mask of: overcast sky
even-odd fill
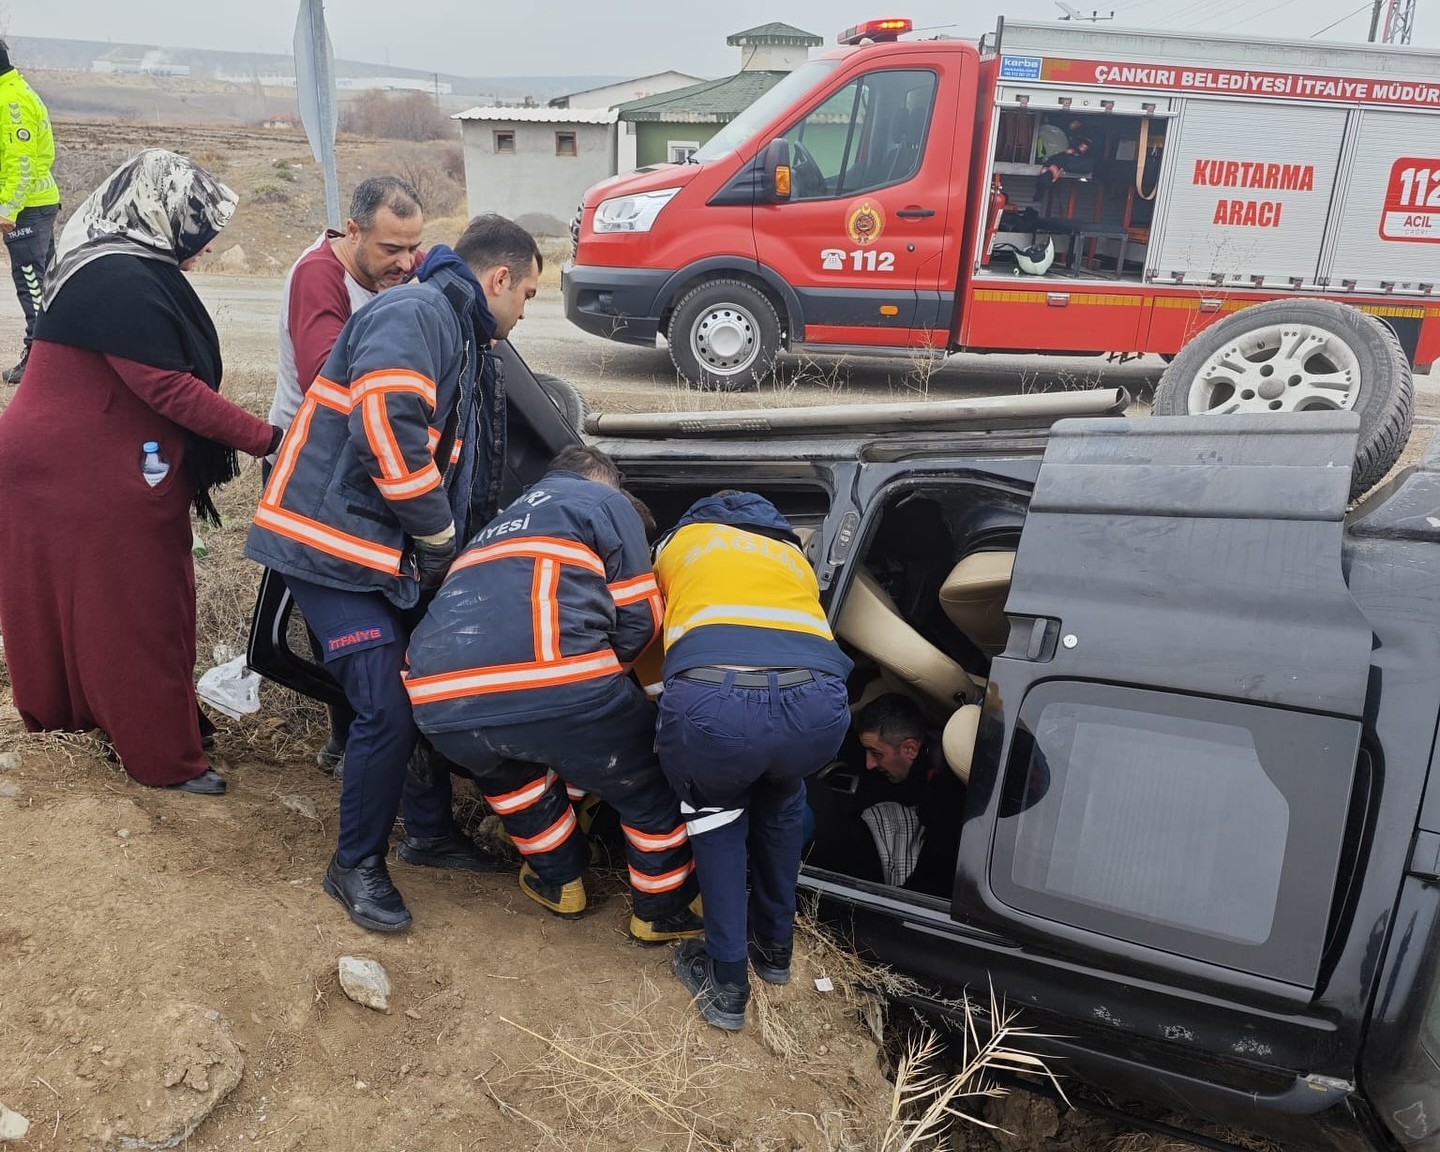
[[[641,75],[672,69],[710,77],[734,72],[739,54],[724,44],[726,35],[767,21],[784,21],[820,35],[830,46],[841,28],[865,19],[909,15],[920,26],[973,38],[994,25],[997,12],[1015,18],[1053,18],[1059,10],[1048,0],[884,0],[730,0],[722,5],[676,0],[326,0],[327,19],[336,56],[471,76],[540,75]],[[0,0],[0,10],[11,34],[149,43],[165,46],[289,53],[299,0],[242,0],[236,4],[199,0]],[[1368,30],[1370,2],[1360,0],[1115,0],[1099,9],[1116,13],[1114,24],[1305,38],[1340,20],[1324,37],[1363,42]],[[1440,46],[1440,0],[1418,0],[1415,45]],[[1073,4],[1088,14],[1092,0]]]

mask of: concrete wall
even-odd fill
[[[493,211],[516,220],[537,235],[568,236],[569,224],[587,188],[611,175],[615,169],[615,126],[567,123],[538,123],[462,120],[468,211],[470,215]],[[576,156],[556,156],[556,132],[574,132],[578,150]],[[514,132],[515,153],[495,154],[495,132]]]
[[[636,122],[636,166],[645,166],[669,162],[669,142],[692,142],[702,145],[718,132],[723,125],[715,123],[686,123]]]

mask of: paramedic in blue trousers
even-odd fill
[[[560,918],[578,918],[587,908],[583,871],[591,857],[566,785],[597,795],[618,812],[625,840],[633,907],[629,934],[641,943],[656,944],[699,935],[694,867],[679,804],[654,758],[655,710],[627,670],[656,634],[663,614],[640,515],[620,486],[620,471],[599,449],[575,445],[561,450],[546,475],[469,542],[411,638],[406,683],[419,728],[440,753],[473,777],[524,859],[518,883],[523,893]]]
[[[853,664],[836,644],[819,601],[818,582],[790,524],[770,502],[755,494],[726,491],[695,502],[657,548],[655,571],[665,607],[663,681],[657,749],[663,771],[679,796],[695,860],[705,917],[704,941],[686,941],[676,952],[673,968],[709,1024],[731,1031],[743,1028],[749,991],[747,955],[761,979],[778,985],[789,981],[797,884],[803,839],[804,779],[833,759],[850,725],[845,679]]]
[[[439,588],[458,546],[495,512],[505,456],[504,376],[489,348],[511,332],[537,288],[542,259],[530,234],[502,216],[473,218],[454,247],[432,248],[413,282],[390,289],[353,313],[305,396],[280,448],[249,534],[246,555],[281,574],[324,651],[327,669],[340,682],[356,715],[347,747],[341,794],[338,845],[323,886],[362,928],[401,931],[413,920],[386,867],[389,838],[404,793],[405,838],[396,854],[409,864],[480,871],[497,867],[453,823],[449,773],[436,771],[427,782],[406,771],[418,735],[402,678],[406,640],[426,598]]]

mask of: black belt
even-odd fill
[[[716,667],[695,667],[677,674],[678,678],[711,684],[724,684],[727,678],[733,677],[732,685],[744,688],[769,688],[772,675],[778,687],[788,687],[810,682],[817,678],[810,669],[785,669],[740,671]]]

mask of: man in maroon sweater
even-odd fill
[[[270,423],[287,430],[351,314],[382,291],[405,281],[419,263],[423,217],[420,199],[413,186],[395,176],[366,178],[354,190],[344,231],[327,230],[292,266],[282,292],[279,326],[280,349],[276,392],[269,416]],[[323,769],[338,776],[353,714],[347,705],[330,707],[331,733],[316,760]]]

